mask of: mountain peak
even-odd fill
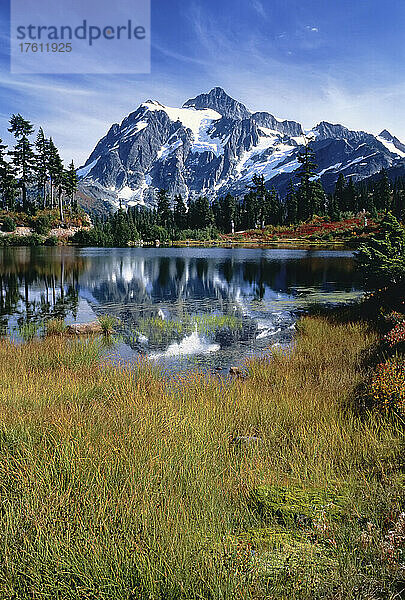
[[[208,95],[214,94],[218,94],[225,95],[229,97],[230,97],[221,86],[217,86],[213,88],[208,93]]]
[[[164,109],[164,105],[158,101],[157,100],[149,99],[142,104],[142,106],[149,105],[151,105],[159,107],[163,107]]]
[[[249,118],[251,114],[248,110],[242,103],[235,100],[226,93],[222,88],[217,86],[213,88],[207,93],[200,94],[194,98],[188,100],[183,104],[183,108],[211,109],[228,118],[241,120]]]
[[[83,168],[78,170],[82,188],[88,196],[117,208],[123,200],[126,206],[144,205],[152,207],[156,206],[156,190],[167,189],[171,197],[179,193],[186,199],[202,193],[210,198],[231,193],[239,197],[245,194],[254,174],[264,175],[267,186],[274,186],[283,197],[290,181],[299,165],[298,152],[304,143],[302,126],[296,121],[278,119],[266,111],[250,112],[245,105],[229,96],[220,86],[187,101],[182,108],[166,106],[155,100],[147,100],[118,124],[113,125],[108,132],[97,144]],[[342,125],[321,121],[312,131],[314,139],[313,148],[320,178],[327,192],[332,190],[340,172],[356,181],[368,178],[381,170],[398,164],[405,155],[405,146],[385,129],[379,137],[362,131],[352,131]]]
[[[386,128],[377,137],[390,151],[399,154],[402,158],[405,157],[405,145],[397,137],[392,135]]]
[[[379,135],[379,137],[380,137],[388,141],[392,141],[394,138],[394,137],[387,129],[383,129]]]
[[[348,131],[347,128],[342,125],[338,124],[331,123],[327,121],[322,121],[318,123],[314,129],[318,131],[326,131],[341,130]]]

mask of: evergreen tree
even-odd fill
[[[244,197],[241,209],[241,221],[240,225],[242,229],[255,228],[258,224],[258,217],[259,213],[258,200],[254,192],[250,190]]]
[[[270,212],[266,203],[268,200],[264,177],[263,175],[254,174],[252,178],[252,184],[249,186],[250,192],[249,198],[251,202],[251,215],[254,219],[254,227],[264,228],[266,221],[266,217]]]
[[[17,141],[15,148],[9,152],[12,158],[13,165],[16,170],[22,192],[22,200],[23,210],[27,211],[28,207],[27,196],[27,188],[32,178],[35,164],[35,158],[32,145],[28,137],[34,132],[34,127],[29,121],[24,119],[20,114],[13,114],[10,120],[10,127],[8,131],[13,134]]]
[[[0,176],[1,182],[1,191],[3,199],[3,207],[7,210],[11,211],[15,210],[15,201],[18,195],[19,183],[15,176],[15,172],[11,164],[7,163],[6,164]]]
[[[286,199],[286,223],[290,225],[298,223],[298,201],[297,194],[295,189],[294,184],[292,179],[290,179],[287,190]]]
[[[243,219],[244,215],[243,210],[243,202],[239,201],[235,201],[235,230],[239,230],[243,228]]]
[[[343,191],[343,196],[342,211],[354,213],[358,212],[358,207],[357,192],[353,182],[353,178],[350,177]]]
[[[130,242],[134,242],[134,241],[139,239],[139,233],[137,229],[133,215],[134,214],[129,211],[127,211],[127,218],[130,230]]]
[[[387,173],[384,168],[381,172],[381,178],[377,185],[375,197],[375,203],[377,210],[388,212],[391,208],[391,185]]]
[[[303,221],[312,218],[321,201],[321,192],[322,188],[319,181],[314,183],[313,180],[316,174],[316,170],[317,166],[315,160],[315,154],[311,147],[307,144],[304,151],[300,152],[298,156],[298,160],[301,166],[297,173],[300,180],[300,184],[298,194],[298,219]]]
[[[191,202],[189,208],[189,226],[194,229],[204,229],[213,225],[214,220],[214,216],[213,211],[208,198],[201,196]]]
[[[155,211],[149,209],[144,207],[135,207],[130,210],[133,219],[134,225],[142,239],[153,239],[152,228],[157,224],[157,220]]]
[[[380,229],[377,235],[361,246],[356,255],[358,265],[370,288],[393,284],[397,284],[404,283],[405,275],[405,230],[391,213],[388,212],[384,217],[380,225]]]
[[[365,185],[361,185],[358,189],[357,191],[358,195],[357,198],[358,210],[361,211],[366,211],[371,212],[372,206],[371,208],[370,199],[367,189],[363,186]]]
[[[0,189],[2,201],[1,204],[1,209],[6,209],[7,205],[5,198],[5,193],[4,189],[6,173],[8,164],[5,158],[5,151],[7,147],[0,138]]]
[[[327,194],[326,207],[326,213],[332,221],[336,221],[339,220],[340,214],[338,210],[337,211],[337,207],[335,199],[334,194],[329,194],[328,196]]]
[[[59,213],[60,219],[63,224],[64,220],[63,203],[63,198],[65,179],[65,172],[62,160],[56,147],[54,147],[53,154],[53,166],[54,170],[53,177],[54,187],[57,193]]]
[[[73,159],[64,174],[64,185],[63,183],[64,190],[70,200],[70,203],[72,210],[77,211],[78,207],[76,195],[77,190],[78,186],[78,178],[74,164]]]
[[[346,210],[345,203],[345,199],[344,195],[346,186],[346,182],[343,174],[339,172],[338,178],[335,185],[334,196],[334,201],[333,205],[335,213],[341,212]]]
[[[167,190],[163,189],[159,189],[157,196],[157,204],[158,224],[168,230],[172,227],[172,213],[169,199]]]
[[[5,210],[14,210],[14,202],[18,192],[18,182],[15,177],[15,172],[12,165],[5,158],[7,146],[3,144],[0,138],[0,192],[2,200],[1,203],[1,208]]]
[[[281,202],[280,198],[276,190],[273,185],[271,190],[266,192],[265,199],[265,205],[264,203],[265,210],[262,221],[263,225],[267,224],[278,225],[282,223],[283,219],[283,215],[284,209]]]
[[[225,197],[221,197],[216,204],[217,208],[215,218],[215,222],[219,230],[227,233],[231,233],[235,228],[236,215],[237,205],[236,200],[229,192]]]
[[[174,197],[174,222],[175,226],[178,230],[182,230],[186,229],[187,225],[187,208],[183,199],[181,195],[179,194]]]
[[[139,237],[130,213],[126,213],[121,207],[110,219],[108,224],[111,230],[112,239],[114,247],[124,247],[128,246],[129,242],[134,241]]]
[[[62,186],[63,182],[63,164],[58,151],[51,137],[47,143],[48,149],[47,155],[48,159],[48,163],[47,166],[49,174],[50,180],[50,207],[52,210],[55,206],[55,191]],[[61,207],[59,205],[60,212],[62,213]],[[63,213],[60,218],[63,220]]]
[[[402,188],[400,180],[397,180],[394,185],[392,205],[392,211],[394,215],[398,220],[403,221],[405,216],[405,193],[403,188]]]
[[[318,178],[312,181],[312,216],[317,215],[324,215],[326,211],[326,196],[320,179]]]
[[[48,145],[42,127],[39,128],[35,144],[36,153],[35,160],[35,179],[37,187],[38,195],[41,199],[42,208],[45,208],[46,204],[46,186],[48,174],[48,156],[47,158]]]

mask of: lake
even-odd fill
[[[119,319],[115,334],[104,352],[114,361],[132,362],[143,354],[171,371],[193,368],[224,369],[241,363],[249,356],[265,353],[270,347],[290,343],[298,315],[313,304],[338,303],[357,298],[362,290],[351,252],[338,250],[183,248],[144,248],[110,249],[62,247],[24,248],[0,248],[0,328],[19,341],[21,328],[27,321],[41,323],[52,317],[64,318],[67,323],[93,321],[101,314],[114,315]]]

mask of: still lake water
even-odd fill
[[[241,363],[249,356],[262,353],[272,346],[287,343],[292,339],[297,315],[314,303],[340,303],[360,296],[361,288],[351,252],[328,250],[180,248],[83,249],[71,247],[50,248],[0,248],[0,327],[18,340],[19,328],[28,321],[42,322],[50,317],[62,317],[67,323],[93,321],[102,313],[117,316],[120,323],[111,345],[105,352],[115,360],[131,362],[143,354],[170,370],[181,370],[196,367],[205,369],[224,368]]]

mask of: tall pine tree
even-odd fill
[[[251,212],[255,222],[253,226],[264,228],[266,221],[266,217],[269,212],[268,207],[266,207],[266,196],[267,192],[263,175],[254,174],[252,178],[252,183],[249,187],[250,191],[249,199],[251,203]]]
[[[394,215],[398,220],[403,221],[405,217],[405,192],[401,184],[401,180],[396,180],[394,186],[393,192],[392,211]]]
[[[308,143],[303,151],[298,154],[298,160],[301,165],[296,175],[300,178],[300,183],[298,193],[298,219],[302,221],[312,218],[319,207],[322,196],[322,189],[319,182],[314,183],[313,178],[315,177],[317,165],[315,159],[315,153]]]
[[[186,229],[187,225],[187,208],[181,194],[177,194],[174,199],[174,222],[175,226],[178,230],[182,230]]]
[[[0,138],[0,182],[1,208],[4,210],[14,210],[14,202],[18,192],[18,182],[15,177],[15,171],[12,164],[5,159],[7,146],[3,144]]]
[[[172,215],[169,197],[166,189],[159,189],[157,196],[157,207],[158,223],[168,231],[172,225]]]
[[[292,179],[290,179],[287,190],[286,198],[285,202],[286,216],[286,221],[288,225],[296,224],[298,220],[298,201],[297,194],[295,189],[294,184]]]
[[[57,191],[60,200],[61,194],[60,188],[63,184],[63,164],[57,148],[56,147],[51,137],[48,142],[48,166],[47,164],[50,180],[50,207],[52,210],[55,206],[55,191]],[[59,205],[61,220],[63,220],[63,211]]]
[[[358,205],[358,195],[352,177],[350,177],[343,191],[343,199],[342,210],[348,212],[353,213],[357,213],[359,208]]]
[[[78,207],[76,194],[78,186],[78,178],[74,164],[73,159],[68,168],[64,173],[64,180],[63,187],[66,194],[69,198],[72,211],[77,211]]]
[[[35,180],[36,182],[38,195],[41,200],[42,208],[45,208],[46,204],[46,186],[48,175],[48,159],[47,155],[48,149],[48,145],[42,127],[39,128],[35,144],[36,153],[35,160]]]
[[[376,202],[375,202],[377,210],[387,212],[391,209],[391,185],[387,173],[384,168],[381,172],[381,180],[377,183],[376,194]]]
[[[209,201],[207,197],[200,196],[191,202],[189,208],[189,224],[191,228],[198,229],[204,229],[213,225],[214,220],[214,216],[212,208]]]
[[[17,141],[15,147],[10,152],[14,166],[16,170],[22,192],[22,205],[24,211],[28,211],[27,188],[32,179],[35,166],[35,158],[33,150],[33,146],[29,138],[34,131],[33,125],[19,114],[13,114],[10,120],[10,126],[8,131],[13,134]]]
[[[344,177],[343,173],[339,173],[338,178],[336,182],[333,197],[333,209],[336,214],[346,210],[344,203],[345,199],[344,197],[344,193],[346,185],[345,177]]]

